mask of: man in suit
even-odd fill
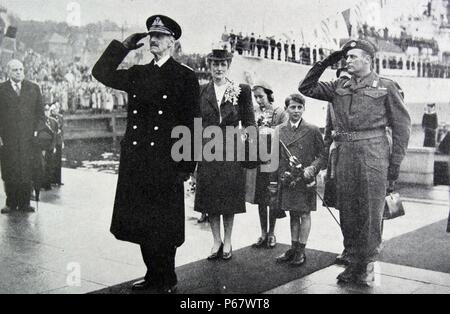
[[[6,195],[6,205],[0,212],[6,214],[17,209],[26,212],[34,212],[35,209],[30,205],[32,173],[32,165],[33,147],[37,131],[44,122],[44,115],[41,92],[39,86],[29,81],[24,79],[24,66],[20,61],[13,59],[8,63],[7,68],[9,79],[0,85],[0,131],[1,169]]]
[[[154,289],[162,293],[172,293],[176,291],[177,277],[175,271],[175,259],[176,249],[184,243],[184,227],[185,223],[184,208],[184,182],[194,170],[195,163],[192,155],[190,160],[177,162],[171,155],[171,149],[176,140],[171,137],[172,129],[178,126],[186,126],[193,132],[194,118],[200,115],[199,102],[199,83],[193,70],[179,63],[172,58],[170,52],[182,32],[180,26],[171,18],[161,15],[155,15],[148,18],[146,25],[149,32],[130,35],[123,43],[115,40],[109,45],[94,67],[92,73],[95,78],[109,87],[125,91],[130,95],[126,132],[121,143],[121,156],[118,182],[111,227],[111,231],[117,239],[139,244],[147,270],[144,280],[135,283],[131,289],[138,290]],[[130,51],[140,48],[145,44],[139,42],[149,35],[150,52],[154,55],[153,61],[146,65],[135,65],[127,70],[118,70],[119,66]]]

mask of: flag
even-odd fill
[[[348,9],[344,11],[343,10],[342,15],[343,17],[347,27],[349,37],[351,37],[352,33],[351,35],[352,26],[350,20],[350,9]]]

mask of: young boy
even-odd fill
[[[281,208],[286,211],[290,211],[290,220],[292,245],[290,249],[282,255],[277,258],[277,262],[284,263],[288,263],[293,266],[301,266],[306,260],[305,249],[311,227],[311,211],[316,211],[315,177],[324,165],[326,158],[323,139],[318,127],[308,124],[302,117],[305,110],[305,99],[299,94],[293,94],[286,98],[285,102],[290,121],[288,121],[278,127],[279,131],[280,145],[280,164],[278,172],[278,183],[282,189],[281,194]]]

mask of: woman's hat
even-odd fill
[[[207,60],[210,61],[217,61],[230,60],[233,58],[233,54],[232,54],[226,50],[222,49],[213,49],[211,53],[207,55]]]
[[[259,87],[263,88],[263,89],[271,92],[272,93],[273,93],[273,89],[272,88],[267,82],[263,81],[257,81],[253,86],[252,90],[254,90]]]

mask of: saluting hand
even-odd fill
[[[331,66],[339,62],[345,55],[344,51],[340,50],[336,51],[335,51],[332,53],[322,61],[322,65],[323,64],[327,66]]]
[[[130,50],[135,50],[140,48],[145,45],[143,44],[145,43],[139,43],[142,39],[148,36],[148,33],[135,33],[126,38],[123,42],[124,47]]]

